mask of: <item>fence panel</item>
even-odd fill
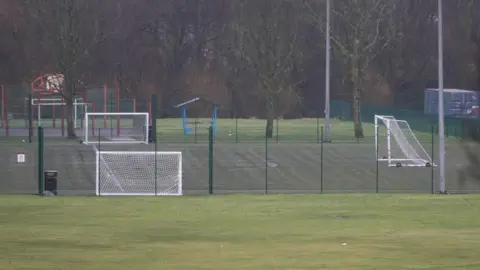
[[[208,194],[211,188],[213,194],[232,193],[350,193],[354,192],[405,193],[429,193],[436,192],[438,187],[438,167],[389,167],[386,161],[376,161],[375,138],[371,136],[371,130],[364,129],[366,137],[362,140],[338,141],[323,141],[308,143],[303,140],[296,142],[294,136],[287,141],[277,140],[275,136],[267,140],[236,143],[214,140],[212,149],[208,141],[165,143],[160,140],[157,144],[105,144],[85,145],[76,140],[52,137],[45,133],[43,160],[44,170],[58,171],[59,195],[94,195],[96,187],[96,151],[140,151],[153,152],[178,151],[182,153],[183,194]],[[37,192],[39,175],[38,138],[34,137],[31,144],[22,137],[4,137],[0,140],[2,181],[0,188],[1,193],[17,193],[32,194]],[[479,146],[450,136],[446,141],[446,172],[447,190],[452,193],[473,193],[480,192],[480,183],[468,172],[470,161],[465,153],[467,149],[475,151]],[[438,165],[438,135],[434,133],[413,132],[421,145],[433,160],[433,165]],[[348,134],[349,129],[342,130],[333,126],[332,132]],[[127,160],[122,170],[134,169]],[[155,166],[146,166],[143,170],[152,170],[154,175]],[[323,127],[320,127],[320,137],[322,137]]]
[[[0,186],[0,193],[9,194],[36,194],[38,190],[38,176],[37,143],[29,143],[22,139],[13,139],[9,140],[4,140],[0,141],[0,173],[1,177]]]

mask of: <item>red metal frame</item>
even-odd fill
[[[4,91],[4,102],[5,108],[4,110],[7,115],[6,114],[5,121],[5,135],[8,136],[9,136],[9,123],[8,110],[9,112],[8,103],[8,91]],[[2,87],[3,89],[3,86]]]
[[[2,104],[0,105],[2,105],[1,110],[1,125],[0,127],[3,128],[4,128],[5,117],[4,110],[5,109],[4,94],[5,90],[3,84],[1,87],[1,100]],[[7,113],[7,118],[8,116],[8,111]]]
[[[103,103],[104,107],[104,112],[107,112],[107,86],[108,85],[104,84],[104,105]],[[106,130],[107,126],[107,118],[105,114],[104,116],[104,127]]]
[[[149,124],[151,127],[152,123],[152,115],[151,117],[152,109],[152,105],[151,100],[148,105],[149,106],[148,111],[149,109]]]
[[[117,113],[120,112],[120,89],[117,85],[116,90],[117,106]],[[121,116],[117,115],[117,136],[120,136],[120,117]]]

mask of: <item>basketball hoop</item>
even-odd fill
[[[34,80],[31,85],[32,87],[32,93],[34,93],[38,95],[52,95],[60,93],[62,93],[64,89],[64,75],[60,74],[46,74],[44,75],[39,77]]]

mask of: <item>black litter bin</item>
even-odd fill
[[[52,193],[55,195],[59,194],[58,193],[58,171],[50,170],[45,170],[44,173],[44,191],[47,191]]]

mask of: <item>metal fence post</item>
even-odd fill
[[[33,94],[29,93],[28,98],[28,103],[27,107],[28,115],[28,139],[29,143],[32,143],[33,132],[32,113],[32,95]]]
[[[317,132],[316,136],[317,134],[316,138],[316,142],[319,143],[320,141],[320,128],[319,124],[320,120],[318,116],[317,118],[316,127],[316,134]],[[321,128],[323,132],[323,125]],[[322,142],[323,140],[323,134],[322,136]]]
[[[434,127],[432,124],[431,131],[431,193],[434,194],[435,194],[435,189],[434,164],[434,154],[435,142],[434,138],[435,136],[434,131]]]
[[[209,194],[213,194],[213,142],[213,128],[211,125],[208,130],[209,130],[209,142],[208,153],[209,179]]]
[[[152,142],[157,142],[157,100],[157,96],[156,94],[152,94],[151,99],[151,113],[150,117],[152,121],[151,120],[152,130]]]
[[[375,137],[376,147],[375,145],[376,151],[376,193],[379,193],[379,159],[378,161],[379,155],[379,129],[378,125],[375,125],[375,133],[376,139]]]
[[[198,120],[197,118],[194,122],[194,142],[196,145],[197,141],[197,126]],[[210,131],[210,128],[209,129]]]
[[[39,126],[38,127],[38,177],[38,194],[41,196],[45,195],[44,194],[44,144],[44,140],[43,127]]]
[[[98,146],[97,150],[98,154],[97,156],[98,158],[96,162],[97,162],[97,168],[101,168],[100,167],[101,149],[101,128],[98,128],[97,141]],[[96,195],[101,195],[102,190],[101,189],[101,175],[99,169],[97,169],[96,174],[97,172],[97,180],[98,180],[96,184],[97,186],[98,194]]]
[[[235,142],[238,143],[238,116],[236,116],[235,119]]]
[[[265,136],[265,194],[268,194],[268,135],[266,131]]]
[[[276,121],[276,143],[280,142],[279,141],[279,121],[277,116]]]
[[[323,193],[323,179],[324,161],[324,144],[323,140],[324,136],[324,128],[322,125],[320,133],[321,135],[321,147],[320,152],[321,150],[320,165],[320,192]],[[317,128],[317,134],[318,132],[318,126]],[[318,141],[318,138],[317,139]]]
[[[154,142],[154,161],[155,163],[154,168],[154,172],[155,190],[155,196],[159,195],[158,194],[158,181],[157,162],[157,153],[158,149],[157,146],[157,142]],[[153,126],[153,123],[152,124]]]

